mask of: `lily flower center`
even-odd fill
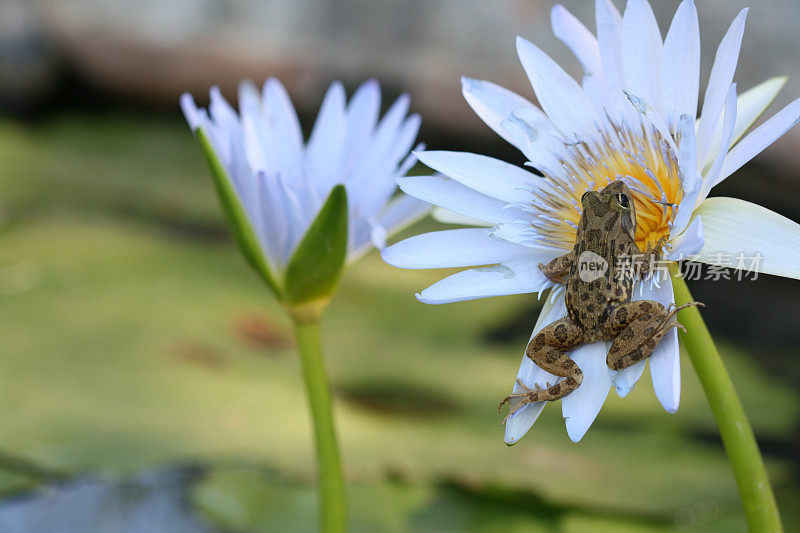
[[[565,154],[561,156],[562,171],[559,176],[545,174],[551,186],[534,191],[533,225],[538,243],[568,250],[575,242],[581,214],[580,198],[587,190],[599,190],[617,179],[624,180],[633,194],[637,226],[635,238],[638,247],[643,252],[653,248],[662,237],[669,241],[671,224],[683,195],[677,157],[672,148],[655,128],[642,124],[634,128],[618,127],[603,132],[599,141],[579,142],[565,146]]]

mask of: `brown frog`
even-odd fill
[[[674,317],[679,309],[702,303],[692,302],[676,308],[673,303],[668,309],[658,302],[647,300],[631,301],[634,278],[647,274],[664,240],[643,255],[635,242],[636,220],[633,199],[627,185],[618,179],[599,191],[587,191],[581,199],[582,213],[573,250],[540,267],[549,279],[566,285],[565,300],[568,315],[542,329],[527,346],[526,355],[543,370],[565,379],[543,389],[536,385],[533,390],[518,381],[524,392],[509,395],[500,405],[509,402],[509,416],[526,404],[560,399],[577,389],[582,383],[583,373],[567,352],[585,344],[601,341],[612,342],[605,361],[608,367],[616,371],[622,370],[650,356],[667,331],[674,327],[683,328]]]

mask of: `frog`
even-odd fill
[[[585,344],[603,341],[612,343],[606,355],[606,364],[612,371],[621,371],[649,357],[667,332],[673,328],[685,329],[677,320],[677,311],[690,306],[702,306],[702,302],[691,302],[677,307],[674,303],[667,307],[653,300],[632,300],[634,281],[648,276],[666,241],[662,238],[645,252],[641,251],[635,240],[636,218],[634,201],[629,188],[623,180],[617,179],[598,191],[586,191],[581,198],[581,214],[576,233],[576,241],[572,250],[539,267],[547,278],[557,284],[565,285],[566,316],[546,326],[533,337],[526,348],[526,356],[542,369],[562,379],[551,385],[528,387],[518,379],[521,391],[505,398],[498,409],[508,402],[510,410],[503,422],[525,405],[543,401],[556,401],[575,391],[582,383],[583,373],[568,353]]]

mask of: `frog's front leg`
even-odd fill
[[[673,327],[684,328],[674,318],[678,311],[686,307],[703,304],[699,302],[693,302],[677,307],[672,303],[668,309],[658,302],[646,300],[621,303],[612,312],[602,325],[602,332],[605,340],[612,341],[606,360],[608,368],[618,371],[622,370],[650,356],[667,331]]]
[[[574,250],[573,250],[552,260],[546,264],[540,263],[539,267],[548,279],[554,282],[562,284],[566,284],[566,279],[570,271],[574,258]]]
[[[665,237],[661,237],[653,247],[648,246],[648,251],[641,254],[637,254],[634,258],[635,268],[634,272],[637,272],[640,278],[647,278],[651,272],[655,271],[656,262],[659,261],[662,255],[662,248],[667,245],[667,241]]]
[[[519,382],[525,392],[508,395],[499,406],[498,410],[504,403],[509,403],[509,412],[504,421],[515,412],[526,404],[560,399],[578,388],[582,382],[583,374],[581,370],[566,352],[584,343],[584,332],[568,316],[554,322],[540,331],[531,341],[526,350],[526,355],[542,369],[556,376],[566,378],[559,383],[553,384],[542,390],[537,384],[533,390]]]

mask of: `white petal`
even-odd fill
[[[381,254],[384,261],[399,268],[417,269],[461,267],[501,263],[531,255],[531,249],[517,244],[513,244],[490,235],[489,230],[482,228],[470,228],[439,231],[417,235],[404,240],[384,249]]]
[[[243,81],[238,88],[238,104],[240,112],[239,114],[243,117],[248,114],[253,115],[261,115],[262,109],[261,99],[258,88],[250,81]]]
[[[557,252],[542,249],[530,258],[516,259],[502,264],[466,270],[447,277],[432,285],[416,295],[419,301],[433,305],[497,296],[538,292],[548,281],[537,265],[541,262],[545,263],[555,258]]]
[[[552,127],[548,130],[540,127],[536,124],[536,115],[529,113],[526,108],[518,108],[507,119],[502,122],[503,127],[518,140],[517,145],[533,167],[544,173],[555,175],[562,170],[561,156],[566,157],[564,146],[565,142],[562,134]]]
[[[274,144],[275,152],[273,156],[281,161],[280,166],[286,175],[299,169],[299,164],[303,149],[303,137],[298,118],[293,105],[285,88],[277,78],[272,77],[267,80],[263,90],[263,102],[264,110],[272,135],[269,140]]]
[[[647,360],[643,360],[631,366],[620,371],[608,370],[612,385],[615,389],[616,394],[622,398],[626,397],[633,389],[635,385],[641,377],[643,373]]]
[[[522,192],[528,189],[536,181],[540,181],[539,177],[521,168],[490,157],[464,152],[436,151],[414,152],[419,160],[426,165],[454,179],[462,184],[479,192],[509,203],[520,201]]]
[[[258,180],[262,210],[262,216],[260,220],[252,220],[254,224],[262,224],[261,233],[265,238],[265,251],[270,260],[275,264],[278,270],[282,270],[291,254],[293,248],[302,225],[302,221],[298,217],[297,210],[293,207],[282,179],[278,176],[259,173]]]
[[[677,212],[673,221],[672,230],[677,234],[681,234],[685,229],[695,208],[702,184],[701,177],[697,169],[697,163],[694,120],[688,115],[681,115],[679,123],[680,138],[679,155],[679,166],[684,192],[684,196],[678,207]]]
[[[681,234],[670,241],[671,247],[668,255],[668,259],[677,261],[698,253],[702,248],[704,244],[704,229],[701,216],[697,216],[691,222],[686,230]]]
[[[210,101],[209,110],[211,117],[217,124],[222,126],[227,130],[237,129],[239,125],[239,117],[234,109],[223,96],[219,88],[215,86],[210,89]]]
[[[699,197],[699,201],[704,200],[712,186],[719,182],[718,177],[722,170],[727,154],[732,142],[734,128],[736,120],[737,108],[736,85],[732,83],[726,98],[724,119],[721,141],[721,148],[716,159],[707,174],[703,179],[703,185]]]
[[[386,205],[383,211],[377,219],[367,219],[359,218],[350,220],[351,232],[348,243],[349,251],[347,255],[348,264],[356,261],[363,255],[374,247],[381,251],[386,245],[386,239],[395,233],[412,224],[427,214],[431,208],[430,204],[403,194],[394,199]]]
[[[554,7],[551,12],[551,21],[555,36],[564,42],[576,56],[581,63],[584,71],[584,77],[582,83],[583,90],[594,103],[597,110],[603,110],[608,96],[608,89],[604,73],[597,39],[580,21],[559,4]]]
[[[738,199],[717,197],[705,200],[697,210],[697,214],[702,217],[705,234],[705,243],[698,260],[707,263],[736,268],[741,253],[745,269],[750,267],[757,272],[800,279],[800,225],[778,214],[758,205]]]
[[[386,158],[389,162],[391,167],[397,166],[403,158],[409,155],[416,139],[421,125],[421,117],[417,114],[412,114],[407,117],[391,142],[390,149]],[[414,162],[412,165],[416,162],[416,158],[412,156]]]
[[[191,94],[187,93],[183,93],[180,97],[180,106],[185,117],[190,127],[194,131],[199,127],[201,121],[198,109]]]
[[[405,193],[424,201],[464,215],[469,216],[493,223],[510,222],[519,218],[519,211],[512,209],[506,209],[507,203],[485,195],[463,185],[452,179],[439,176],[414,176],[397,179],[397,183]]]
[[[268,159],[267,150],[266,146],[268,142],[269,133],[265,131],[265,126],[259,115],[255,115],[251,113],[246,113],[242,115],[243,132],[243,139],[248,162],[251,169],[255,172],[261,172],[274,174],[274,167]]]
[[[655,394],[662,405],[668,412],[674,413],[678,408],[680,401],[681,380],[680,371],[680,357],[678,340],[676,328],[672,328],[666,333],[649,358],[650,370]],[[644,299],[649,299],[657,301],[666,307],[674,301],[672,282],[669,276],[664,276],[660,281],[660,287],[651,286],[645,289]]]
[[[348,262],[353,263],[373,247],[381,249],[385,246],[387,238],[415,222],[426,215],[431,209],[430,205],[415,198],[404,195],[400,195],[387,204],[380,215],[376,220],[357,219],[365,225],[359,227],[355,236],[351,235],[349,244]],[[361,227],[366,228],[362,232]],[[352,219],[349,224],[353,225]]]
[[[527,109],[530,115],[536,117],[536,127],[552,131],[553,126],[542,111],[528,100],[513,92],[491,82],[462,77],[462,92],[465,99],[479,117],[493,130],[504,139],[522,151],[527,143],[523,143],[518,134],[503,127],[502,123],[517,109]]]
[[[520,60],[541,105],[548,117],[565,136],[571,139],[586,140],[595,137],[600,119],[593,105],[576,81],[572,78],[554,61],[537,47],[525,39],[517,37],[517,49]]]
[[[504,440],[507,445],[512,445],[519,441],[529,430],[538,417],[547,402],[538,402],[533,404],[529,404],[521,408],[508,418],[506,422]],[[522,361],[517,376],[520,381],[528,387],[533,389],[536,384],[544,388],[548,382],[552,384],[556,382],[558,378],[535,365],[532,360],[523,354]],[[541,329],[566,315],[566,310],[563,292],[553,302],[548,294],[530,338],[531,340]],[[512,393],[518,393],[522,391],[522,387],[515,380]]]
[[[499,224],[491,230],[492,235],[496,236],[506,241],[523,245],[530,245],[533,241],[535,233],[528,222],[512,222],[510,223],[503,223]]]
[[[737,63],[748,9],[744,8],[736,17],[718,47],[706,90],[697,134],[698,152],[698,161],[704,161],[717,127],[727,93],[733,78]]]
[[[432,211],[432,218],[437,221],[446,224],[488,227],[493,227],[494,223],[480,219],[463,215],[450,210],[439,207],[435,207]]]
[[[769,79],[741,94],[737,101],[737,119],[734,131],[733,142],[736,143],[769,106],[788,80],[787,76],[778,76]]]
[[[365,82],[356,90],[347,107],[347,139],[345,147],[345,169],[350,169],[357,163],[364,153],[368,146],[368,142],[372,134],[379,115],[381,97],[379,84],[376,80],[372,79]]]
[[[567,45],[582,65],[585,75],[602,75],[602,66],[598,42],[595,36],[573,15],[563,6],[558,4],[551,10],[551,23],[555,36]]]
[[[737,170],[775,141],[800,121],[800,98],[785,107],[746,136],[733,147],[729,152],[716,183],[720,182]]]
[[[787,76],[771,78],[739,95],[737,102],[737,117],[733,135],[733,144],[735,144],[761,115],[772,102],[787,81]],[[721,117],[717,128],[717,134],[714,138],[703,166],[704,169],[710,167],[719,151],[722,137],[722,123],[723,117]]]
[[[429,203],[405,195],[401,195],[389,202],[377,219],[377,223],[384,227],[389,236],[399,231],[423,217],[430,211],[431,207]]]
[[[318,191],[327,191],[342,179],[341,170],[346,130],[345,99],[345,93],[342,84],[338,82],[334,82],[327,91],[322,103],[307,146],[306,172],[310,180],[316,184]]]
[[[658,109],[659,100],[661,56],[663,44],[657,22],[650,6],[646,0],[628,0],[623,17],[622,33],[623,45],[622,57],[625,80],[625,89],[651,103]]]
[[[570,439],[574,442],[579,442],[596,418],[611,388],[611,382],[606,364],[606,360],[609,344],[605,342],[598,342],[582,346],[573,351],[570,355],[573,360],[581,369],[584,375],[582,384],[574,391],[562,399],[562,414],[565,419],[566,428]]]
[[[635,109],[649,121],[658,131],[666,141],[674,153],[678,153],[678,148],[673,137],[670,132],[666,123],[660,114],[651,103],[625,90],[623,92]]]
[[[382,167],[391,169],[396,166],[398,160],[403,154],[395,151],[391,156],[393,160],[389,159],[395,144],[407,152],[415,137],[419,126],[419,117],[409,117],[408,122],[409,129],[401,133],[401,129],[410,104],[410,97],[406,94],[402,94],[392,105],[383,117],[377,127],[374,134],[367,142],[357,162],[355,162],[352,174],[348,179],[348,183],[352,184],[352,192],[356,197],[348,197],[348,202],[353,201],[354,205],[363,205],[365,201],[376,197],[375,187],[384,192],[388,196],[394,188],[394,182],[384,183],[374,178],[377,176],[386,176],[386,171],[379,171]],[[399,135],[405,136],[403,140],[398,139]]]
[[[393,132],[382,152],[378,152],[379,148],[375,147],[376,153],[382,153],[382,157],[376,157],[364,167],[365,172],[360,176],[353,176],[351,189],[355,191],[352,204],[362,217],[369,218],[374,218],[392,196],[397,188],[396,176],[401,176],[412,166],[417,162],[416,157],[408,153],[415,139],[421,123],[420,116],[415,114],[408,117],[397,130]],[[400,161],[405,155],[405,159],[401,164]]]
[[[622,63],[622,18],[616,8],[610,0],[596,0],[596,20],[598,43],[605,77],[611,91],[619,94],[622,87],[622,78],[623,74]]]
[[[684,0],[678,8],[664,42],[661,70],[661,107],[670,127],[677,128],[680,115],[696,116],[699,90],[700,40],[697,12],[693,0]]]

